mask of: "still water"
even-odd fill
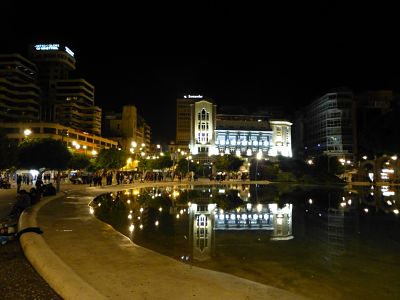
[[[400,299],[400,268],[399,191],[388,187],[317,188],[296,186],[234,184],[232,185],[173,187],[134,189],[98,196],[91,204],[96,216],[129,237],[135,243],[186,263],[227,273],[294,292],[315,299]]]

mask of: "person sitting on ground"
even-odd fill
[[[29,195],[31,199],[31,205],[33,205],[39,202],[41,197],[41,195],[35,188],[31,188],[29,194]]]
[[[26,191],[27,190],[22,189],[17,193],[16,202],[13,207],[9,215],[17,215],[19,216],[25,208],[29,207],[31,204],[31,199],[29,195]]]

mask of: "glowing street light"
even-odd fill
[[[25,137],[27,137],[32,134],[32,131],[29,129],[25,129],[24,132]]]

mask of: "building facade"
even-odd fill
[[[118,146],[118,142],[92,134],[54,123],[40,122],[34,122],[30,123],[0,123],[0,127],[6,132],[8,138],[18,143],[27,138],[49,138],[57,140],[62,140],[68,147],[77,152],[95,156],[102,148],[115,148]]]
[[[218,153],[233,154],[244,156],[251,156],[259,152],[266,156],[275,156],[280,155],[290,157],[292,156],[291,143],[291,123],[286,121],[274,121],[264,116],[252,115],[234,115],[218,114],[216,120],[216,145]]]
[[[72,79],[68,80],[59,80],[55,81],[55,119],[61,124],[75,128],[79,128],[84,131],[99,135],[101,134],[101,108],[94,105],[94,87],[84,79]]]
[[[212,155],[217,153],[217,150],[215,146],[216,115],[216,105],[210,100],[204,99],[200,99],[191,104],[190,103],[191,111],[191,123],[190,130],[191,128],[190,145],[189,147],[192,154],[197,155],[197,154],[207,156]]]
[[[191,106],[194,102],[194,98],[188,98],[188,96],[184,96],[184,98],[177,99],[176,124],[176,143],[177,147],[185,147],[187,148],[190,143],[191,139]]]
[[[122,148],[128,150],[133,149],[132,151],[148,152],[151,141],[151,128],[137,112],[136,106],[132,105],[124,105],[121,112],[104,112],[103,125],[104,129],[103,131],[104,135],[118,141]]]
[[[210,99],[204,98],[200,96],[196,99],[186,96],[182,99],[178,99],[177,104],[177,111],[179,108],[182,114],[177,114],[177,138],[180,131],[180,138],[187,133],[187,123],[186,116],[190,113],[190,132],[189,149],[191,154],[206,158],[212,155],[223,154],[234,154],[240,156],[253,156],[260,152],[265,156],[275,156],[280,155],[290,157],[292,156],[291,134],[291,127],[292,123],[284,120],[273,120],[266,116],[250,115],[217,114],[217,105]],[[173,146],[182,150],[185,141],[182,139]],[[190,108],[189,113],[187,109],[188,105]]]
[[[101,134],[101,109],[94,105],[94,87],[84,79],[74,79],[70,78],[70,73],[76,69],[76,62],[73,51],[66,46],[61,44],[38,44],[30,46],[29,56],[38,68],[38,83],[41,90],[41,121],[55,122],[78,129],[81,129],[94,134]]]
[[[0,55],[0,123],[5,122],[32,122],[40,120],[40,90],[36,83],[37,77],[37,69],[34,64],[19,54],[11,54],[7,55]]]
[[[313,157],[323,155],[334,156],[347,159],[353,159],[356,146],[355,147],[354,125],[355,107],[353,99],[353,93],[349,90],[343,89],[329,92],[314,101],[305,109],[304,118],[304,152],[307,157]]]

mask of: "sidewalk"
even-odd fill
[[[151,183],[96,187],[75,186],[66,191],[66,195],[59,195],[47,198],[22,214],[20,221],[20,229],[31,226],[39,226],[45,234],[26,233],[21,236],[21,244],[28,259],[50,286],[65,299],[187,299],[191,298],[224,299],[305,299],[286,291],[222,273],[191,266],[136,245],[132,241],[115,230],[109,225],[98,220],[89,212],[88,203],[96,196],[106,192],[136,187],[171,185],[171,182]],[[192,182],[189,184],[210,184],[209,180]]]

